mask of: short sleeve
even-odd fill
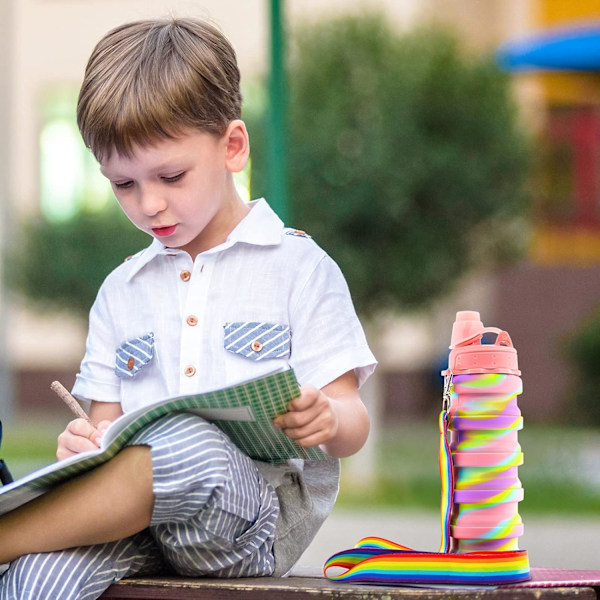
[[[348,286],[337,264],[325,254],[313,270],[302,287],[292,308],[292,330],[291,345],[292,349],[290,362],[300,383],[313,385],[320,389],[348,371],[355,370],[358,386],[362,385],[374,370],[377,362],[368,345],[364,331],[354,308]]]
[[[74,396],[81,400],[88,401],[121,402],[121,388],[119,380],[114,371],[115,355],[115,349],[118,344],[115,337],[113,321],[106,293],[106,283],[101,288],[95,301],[90,311],[89,320],[89,327],[86,345],[86,352],[82,361],[72,392]]]

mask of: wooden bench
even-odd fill
[[[294,576],[285,578],[208,579],[181,578],[177,577],[126,579],[114,584],[101,596],[102,600],[142,599],[147,600],[280,600],[397,600],[401,599],[424,600],[439,600],[446,597],[455,600],[555,600],[569,598],[580,600],[598,600],[597,589],[588,586],[543,588],[512,588],[453,590],[363,585],[337,583],[318,577],[305,577]]]

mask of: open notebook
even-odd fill
[[[42,494],[58,484],[93,468],[109,460],[117,454],[137,431],[155,419],[172,412],[194,412],[212,422],[225,432],[240,449],[254,459],[274,463],[280,463],[292,458],[319,460],[326,456],[318,447],[302,448],[271,424],[277,415],[287,412],[288,403],[299,395],[299,388],[293,370],[289,368],[229,387],[195,395],[161,400],[122,416],[113,422],[104,434],[101,447],[97,450],[82,453],[44,467],[0,489],[0,516]]]

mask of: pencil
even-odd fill
[[[84,419],[91,423],[90,417],[86,414],[77,401],[59,381],[55,381],[50,386],[51,390],[55,392],[67,405],[76,416]]]

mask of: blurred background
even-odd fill
[[[508,330],[518,351],[525,389],[519,401],[526,425],[520,437],[526,461],[520,472],[527,495],[520,514],[549,520],[586,519],[582,530],[600,532],[600,7],[592,0],[62,0],[3,0],[0,4],[0,128],[0,241],[2,248],[0,303],[0,415],[5,429],[1,455],[18,476],[53,460],[55,440],[71,415],[48,389],[55,378],[70,388],[84,351],[87,313],[102,279],[111,269],[150,241],[122,218],[93,159],[79,139],[75,119],[77,93],[90,50],[107,30],[127,20],[151,16],[201,16],[216,21],[237,49],[252,147],[251,162],[237,182],[246,197],[265,196],[289,225],[306,230],[334,257],[344,272],[380,366],[365,392],[375,426],[368,448],[346,465],[340,501],[342,509],[418,510],[434,516],[438,508],[437,419],[452,324],[456,310],[479,310],[485,324]]]

